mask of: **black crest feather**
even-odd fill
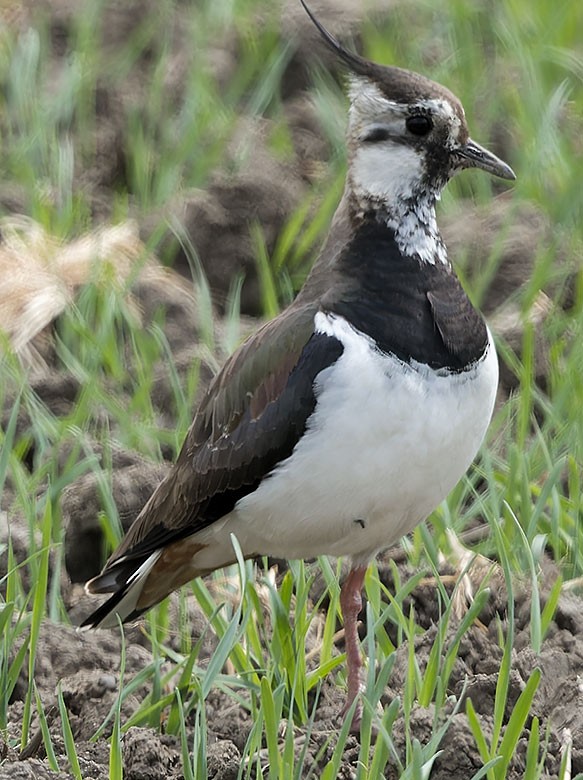
[[[429,98],[445,98],[457,108],[459,102],[451,92],[444,87],[417,73],[393,66],[385,66],[372,62],[349,50],[331,33],[324,26],[316,17],[304,0],[300,0],[303,7],[312,22],[319,32],[324,42],[355,75],[364,77],[372,81],[385,95],[389,99],[399,103],[406,103]]]

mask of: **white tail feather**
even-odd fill
[[[87,627],[89,628],[115,628],[118,624],[118,617],[123,621],[136,610],[138,601],[145,583],[146,579],[162,553],[162,550],[157,550],[149,556],[129,578],[126,586],[127,590],[122,598],[112,609],[112,611],[105,615],[99,622]]]

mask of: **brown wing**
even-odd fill
[[[470,364],[483,355],[488,342],[488,336],[486,326],[482,317],[472,305],[468,297],[457,278],[453,276],[448,280],[448,285],[436,286],[433,290],[426,292],[436,326],[446,348],[457,360],[460,365],[464,367]]]
[[[99,576],[89,586],[94,591],[111,590],[152,552],[178,539],[195,533],[229,512],[240,498],[255,489],[264,476],[291,454],[315,406],[314,378],[326,367],[334,363],[342,352],[342,345],[334,338],[314,332],[315,305],[308,305],[288,310],[262,328],[229,359],[210,386],[197,412],[175,466],[150,499]]]

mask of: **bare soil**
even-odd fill
[[[104,778],[108,775],[110,723],[96,742],[90,740],[115,705],[120,683],[121,638],[113,631],[78,633],[74,628],[45,621],[42,626],[35,679],[48,718],[59,765],[68,767],[56,701],[56,688],[62,689],[84,778]],[[583,619],[579,597],[563,595],[539,656],[530,647],[530,591],[518,583],[515,602],[515,647],[506,715],[510,714],[532,671],[538,667],[543,675],[531,712],[548,731],[544,778],[557,778],[562,748],[569,734],[573,741],[572,774],[583,771],[583,722],[580,681],[583,671]],[[449,684],[449,692],[459,699],[470,698],[487,734],[491,733],[495,695],[502,652],[498,638],[507,621],[507,596],[500,577],[491,582],[491,597],[482,614],[463,637]],[[219,690],[212,691],[205,703],[208,731],[208,778],[236,778],[244,746],[253,723],[247,709]],[[133,727],[121,738],[125,778],[183,778],[179,739],[150,728]],[[18,682],[12,698],[7,742],[0,746],[4,759],[0,765],[0,778],[72,778],[66,770],[57,775],[48,770],[36,718],[33,723],[30,742],[21,754],[7,745],[20,737],[27,680],[25,675]],[[446,733],[431,776],[433,780],[470,778],[482,764],[462,706]],[[320,754],[321,749],[340,727],[338,716],[345,694],[331,677],[322,690],[310,739],[305,767],[315,778],[332,753],[334,741]],[[406,607],[413,606],[419,624],[426,630],[415,640],[415,656],[423,670],[436,637],[439,616],[435,582],[429,577],[414,590]],[[125,684],[154,661],[139,625],[125,629],[126,655]],[[396,662],[382,700],[383,707],[402,695],[407,673],[409,651],[407,641],[398,648]],[[423,743],[430,736],[435,715],[433,709],[416,706],[410,716],[410,732]],[[72,623],[78,622],[92,606],[79,585],[65,583]],[[512,780],[523,777],[530,718],[506,777]],[[149,684],[143,684],[122,702],[122,721],[129,719],[149,692]],[[339,777],[352,778],[358,753],[358,739],[350,737]],[[189,606],[194,641],[205,631],[206,621],[194,600]],[[406,725],[400,717],[393,730],[394,745],[404,758]],[[216,646],[212,635],[206,636],[199,662],[204,665]],[[392,570],[386,557],[380,563],[380,577],[385,584],[392,586]],[[414,574],[404,563],[397,564],[403,581]],[[545,575],[549,588],[557,573],[549,563]],[[397,780],[397,770],[389,765],[385,777]],[[305,730],[297,728],[295,736],[300,749]],[[446,641],[452,641],[455,622]],[[314,599],[320,595],[316,581]],[[195,728],[191,717],[189,729]]]
[[[163,217],[178,216],[196,246],[208,274],[218,307],[225,298],[234,274],[246,269],[243,312],[257,315],[261,306],[248,224],[258,219],[271,249],[285,220],[308,190],[313,163],[323,164],[328,153],[306,94],[308,45],[302,44],[285,73],[285,96],[295,149],[293,160],[276,160],[264,141],[267,120],[241,120],[241,135],[252,150],[245,166],[233,176],[217,170],[204,192],[184,193],[161,214],[140,215],[141,232],[147,237]],[[59,716],[54,709],[57,687],[61,687],[73,729],[83,778],[107,778],[111,724],[95,743],[90,739],[114,705],[120,682],[120,639],[115,632],[80,634],[67,625],[43,622],[35,679],[45,709],[60,766],[67,766]],[[529,644],[530,592],[519,586],[515,599],[516,641],[508,709],[509,713],[535,666],[543,672],[533,711],[549,731],[544,777],[556,778],[567,729],[573,740],[572,775],[583,772],[583,711],[580,681],[583,677],[583,615],[581,599],[564,593],[540,654],[536,657]],[[495,328],[519,349],[522,330],[515,297],[529,275],[537,248],[554,240],[544,217],[528,204],[507,214],[503,197],[484,209],[463,205],[443,228],[454,257],[464,255],[468,278],[496,246],[500,262],[483,305]],[[94,476],[78,478],[61,497],[65,527],[65,573],[61,585],[73,625],[92,609],[79,584],[97,573],[102,563],[94,552],[102,547],[97,513],[103,508]],[[498,632],[507,619],[506,591],[493,585],[489,606],[463,639],[450,684],[452,695],[470,697],[487,730],[492,726],[493,703],[501,655]],[[144,61],[129,76],[126,91],[110,91],[105,83],[98,98],[101,109],[95,131],[99,154],[91,171],[76,171],[78,186],[90,193],[94,218],[108,219],[113,190],[124,177],[124,105],[145,99],[141,76],[150,64]],[[235,779],[251,724],[248,711],[217,690],[205,702],[208,727],[209,780]],[[183,778],[179,743],[175,737],[137,726],[123,736],[124,777],[128,780]],[[72,778],[71,771],[49,772],[35,721],[32,741],[20,756],[10,744],[19,737],[27,679],[19,680],[12,697],[7,740],[0,736],[0,780]],[[169,466],[147,462],[138,453],[113,450],[113,493],[127,528]],[[178,369],[187,366],[197,340],[196,320],[182,295],[163,288],[134,290],[147,316],[149,300],[163,300],[167,311],[165,327]],[[433,780],[468,779],[482,764],[464,714],[454,716],[431,776]],[[82,390],[73,374],[49,364],[45,371],[30,378],[38,396],[56,416],[64,416]],[[410,595],[424,633],[416,641],[415,655],[422,668],[427,660],[439,620],[435,584],[428,579]],[[344,695],[331,679],[322,692],[306,762],[309,769],[327,738],[339,728],[336,718]],[[102,33],[109,47],[127,38],[134,18],[157,4],[140,2],[112,3]],[[17,561],[26,561],[29,531],[12,505],[11,488],[6,485],[0,517],[0,548],[10,534]],[[54,76],[67,52],[74,2],[39,3],[53,18]],[[154,660],[139,629],[126,630],[126,682]],[[167,82],[180,102],[181,80],[191,62],[188,43],[180,34],[180,16],[187,7],[177,3],[175,68]],[[172,426],[171,390],[162,364],[153,401],[163,425]],[[401,693],[406,673],[408,648],[402,644],[382,703],[386,704]],[[225,83],[236,64],[228,32],[224,42],[217,42],[214,66]],[[411,732],[423,742],[430,732],[434,711],[418,707],[411,714]],[[571,299],[568,268],[555,287],[543,293],[567,308]],[[6,183],[0,195],[5,213],[25,209],[17,188]],[[522,778],[530,720],[507,777]],[[353,777],[358,750],[356,737],[349,740],[340,777]],[[545,383],[547,344],[537,335],[536,369],[538,382]],[[149,692],[143,685],[124,701],[122,715],[126,720]],[[22,3],[12,22],[25,27],[33,18],[33,1]],[[501,401],[516,383],[508,366],[502,369]],[[396,749],[404,750],[404,724],[398,720],[394,733]],[[200,636],[206,623],[194,602],[190,607]],[[283,32],[291,37],[301,20],[286,18]],[[391,570],[386,559],[381,564],[381,576],[390,584]],[[1,416],[5,425],[12,397],[8,390]],[[215,643],[207,637],[201,659],[209,658]],[[177,270],[185,271],[185,260],[178,251],[174,258]],[[549,588],[557,575],[550,565],[545,575]],[[17,428],[23,434],[30,423],[23,413]],[[539,314],[542,321],[548,311],[542,298]],[[0,559],[0,577],[6,570],[5,552]],[[404,563],[398,563],[402,578],[409,574]],[[321,767],[331,755],[325,753],[317,759]],[[32,586],[23,565],[24,587]],[[396,779],[396,770],[389,768],[386,777]],[[211,373],[202,371],[203,385]],[[35,453],[26,454],[32,465]]]

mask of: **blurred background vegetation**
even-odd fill
[[[90,477],[96,498],[90,567],[75,569],[77,580],[90,575],[119,538],[124,521],[115,475],[128,464],[172,460],[181,444],[200,388],[261,316],[273,316],[299,289],[324,236],[341,193],[345,171],[344,129],[346,110],[341,71],[320,44],[299,4],[254,0],[145,0],[77,2],[70,0],[0,0],[0,204],[2,241],[27,256],[0,254],[0,327],[6,331],[0,368],[0,480],[2,517],[26,530],[20,559],[3,528],[3,591],[18,620],[9,638],[22,636],[46,614],[65,623],[79,591],[69,592],[66,534],[83,513],[66,515],[61,498]],[[504,158],[518,174],[512,187],[475,172],[458,176],[445,191],[438,215],[462,279],[491,320],[503,366],[499,408],[475,469],[404,545],[409,562],[437,570],[440,549],[449,550],[448,527],[460,534],[489,524],[494,531],[475,547],[513,572],[531,574],[536,616],[540,567],[548,559],[557,566],[552,579],[577,591],[583,571],[583,186],[583,4],[575,0],[434,0],[314,3],[312,7],[333,32],[372,60],[417,70],[448,86],[464,103],[472,136]],[[47,266],[65,301],[26,354],[15,351],[14,317],[33,316],[23,302],[38,301]],[[88,265],[76,280],[63,248],[89,235],[96,260],[107,241],[113,246],[97,272]],[[6,722],[9,693],[21,669],[0,664],[0,725]],[[154,612],[150,628],[159,654],[169,632],[167,612]],[[380,662],[392,652],[379,621],[383,606],[373,600]],[[552,616],[541,608],[533,625],[532,647],[539,647]],[[156,257],[180,276],[142,275]],[[305,571],[293,568],[294,587],[305,594]],[[126,230],[120,244],[98,228]],[[283,680],[282,659],[275,658],[272,681]],[[225,625],[218,632],[236,645],[237,635]],[[321,676],[334,665],[329,644]],[[407,617],[394,618],[405,642]],[[30,582],[45,583],[39,597]],[[233,650],[239,673],[246,664]]]

